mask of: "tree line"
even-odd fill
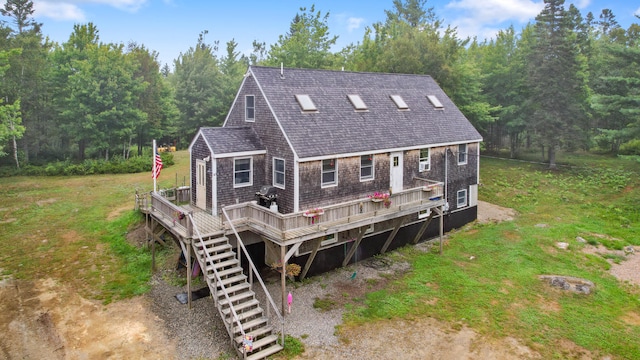
[[[328,26],[329,12],[303,7],[292,20],[288,29],[273,45],[254,41],[251,54],[240,54],[233,39],[221,46],[219,41],[207,42],[208,31],[201,31],[195,44],[173,61],[173,68],[159,64],[157,53],[134,41],[126,45],[100,42],[98,28],[92,23],[75,25],[67,41],[61,44],[52,42],[42,34],[42,24],[33,21],[33,2],[26,0],[7,0],[0,12],[0,147],[0,163],[18,167],[22,164],[42,164],[57,160],[111,159],[142,155],[152,138],[186,147],[200,126],[220,126],[224,120],[249,64],[293,67],[431,75],[484,136],[484,148],[492,152],[507,149],[514,158],[522,148],[536,148],[553,168],[557,150],[597,150],[616,154],[622,152],[640,154],[640,26],[634,23],[625,29],[620,26],[611,10],[605,8],[597,16],[591,13],[584,15],[572,4],[567,8],[562,0],[545,0],[543,9],[534,20],[519,30],[512,27],[499,31],[493,39],[462,38],[427,5],[427,0],[393,0],[385,19],[367,28],[361,41],[335,51],[337,36],[332,35]]]

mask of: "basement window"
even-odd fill
[[[406,103],[400,95],[390,95],[391,98],[399,110],[407,110],[409,109],[407,104]]]
[[[318,110],[309,95],[295,95],[296,99],[300,106],[303,112],[314,112],[318,111]]]
[[[369,110],[367,106],[364,102],[359,95],[347,95],[350,101],[354,107],[356,111],[364,111]]]
[[[439,109],[443,109],[444,107],[443,105],[438,98],[434,95],[428,95],[427,97],[428,99],[434,107],[434,108]]]
[[[467,190],[465,189],[461,190],[460,189],[457,193],[457,208],[459,208],[467,206]]]

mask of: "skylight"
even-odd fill
[[[356,110],[366,110],[368,109],[366,104],[364,102],[359,95],[348,95],[348,97],[351,102]]]
[[[400,95],[391,95],[391,98],[398,108],[398,109],[403,110],[409,109],[408,108],[408,106]]]
[[[308,112],[317,111],[317,109],[315,105],[311,99],[309,95],[295,95],[296,99],[304,112]]]
[[[442,109],[443,107],[443,105],[435,95],[427,95],[428,100],[430,101],[433,106],[437,109]]]

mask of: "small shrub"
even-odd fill
[[[640,139],[633,139],[628,142],[621,145],[619,151],[620,154],[625,155],[640,155]]]
[[[290,335],[285,335],[285,341],[284,348],[281,355],[286,358],[292,358],[301,355],[305,350],[304,343],[303,345],[302,341]],[[278,341],[280,342],[281,337]]]
[[[316,297],[313,304],[313,307],[322,311],[328,311],[334,308],[336,304],[333,300],[327,297],[323,298],[318,298]]]

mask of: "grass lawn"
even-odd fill
[[[640,289],[619,282],[607,272],[610,265],[605,259],[580,251],[586,245],[575,241],[579,235],[591,243],[599,243],[615,250],[627,245],[640,245],[638,234],[640,193],[638,189],[640,166],[635,162],[596,156],[571,157],[574,166],[551,172],[540,165],[486,158],[481,159],[481,176],[480,199],[516,209],[520,214],[515,221],[496,224],[472,225],[451,234],[443,255],[421,253],[410,246],[402,250],[413,260],[413,271],[384,290],[369,294],[361,304],[349,309],[346,326],[377,319],[429,316],[455,324],[466,324],[482,334],[499,337],[514,336],[547,358],[565,358],[571,356],[560,343],[568,340],[598,355],[610,355],[625,359],[638,358],[640,351],[640,326],[624,322],[624,317],[640,315]],[[545,273],[585,278],[597,284],[592,295],[580,295],[552,289],[537,278]],[[568,251],[559,250],[554,244],[559,241],[571,243]]]
[[[141,293],[147,290],[150,276],[151,258],[150,252],[131,245],[124,238],[130,227],[143,219],[141,215],[133,210],[135,190],[152,191],[153,183],[150,173],[136,174],[53,177],[22,177],[0,178],[0,228],[0,272],[11,275],[16,278],[32,280],[50,277],[73,285],[83,296],[108,301]],[[163,169],[158,182],[159,188],[174,187],[177,179],[180,186],[185,178],[189,182],[187,150],[174,153],[175,166]]]

